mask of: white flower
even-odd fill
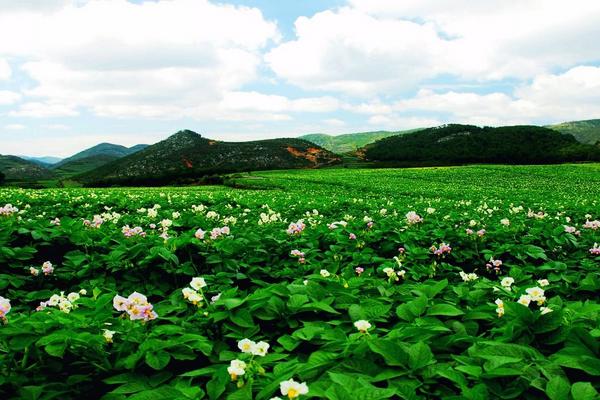
[[[200,290],[202,288],[206,287],[207,285],[203,277],[196,277],[195,278],[194,277],[190,283],[190,286],[196,290]]]
[[[38,276],[40,271],[39,270],[39,269],[34,267],[30,267],[30,272],[32,276]]]
[[[253,353],[256,345],[256,343],[246,338],[241,340],[238,343],[238,348],[244,353]]]
[[[262,356],[264,357],[267,353],[268,350],[270,346],[269,344],[263,341],[259,341],[261,342],[256,343],[252,351],[252,355]]]
[[[117,332],[105,329],[103,331],[103,336],[107,343],[112,343],[113,341],[113,336]]]
[[[87,294],[87,290],[85,289],[80,289],[79,294],[81,295],[85,295]]]
[[[280,382],[280,390],[282,395],[287,396],[290,400],[296,398],[300,396],[308,393],[308,387],[305,382],[300,383],[290,379],[291,380]]]
[[[503,316],[505,312],[504,308],[504,304],[502,300],[501,299],[497,299],[496,298],[495,303],[497,306],[496,311],[498,315],[498,317],[502,317]]]
[[[468,273],[468,274],[463,271],[460,271],[459,275],[460,275],[463,281],[466,282],[473,281],[478,279],[478,276],[474,273]]]
[[[79,293],[75,292],[72,292],[68,294],[67,299],[71,302],[73,302],[79,300],[80,296]]]
[[[326,269],[323,269],[320,271],[320,275],[325,278],[330,276],[331,274]]]
[[[542,287],[548,286],[549,285],[549,281],[546,279],[541,279],[536,282]]]
[[[359,320],[355,322],[354,321],[354,326],[362,333],[366,333],[371,327],[372,326],[368,321],[364,320]]]
[[[413,225],[419,223],[423,221],[423,218],[413,211],[410,211],[405,215],[407,222],[409,225]]]
[[[547,314],[553,312],[553,310],[551,308],[547,307],[540,307],[541,315]]]
[[[531,301],[531,297],[528,295],[521,295],[517,302],[520,304],[525,306],[528,307]]]
[[[535,301],[540,305],[544,303],[546,299],[544,295],[544,290],[538,287],[534,287],[526,289],[526,292],[530,297],[532,301]]]
[[[228,372],[231,377],[232,380],[236,380],[238,376],[244,375],[245,374],[246,364],[245,362],[237,359],[233,359],[235,360],[231,360],[230,365],[227,369]]]
[[[203,240],[205,236],[205,234],[206,232],[200,228],[195,232],[194,236],[198,239],[201,240]]]
[[[514,282],[514,278],[510,277],[506,277],[501,280],[501,286],[509,290],[510,290],[511,286]]]
[[[506,218],[505,218],[501,220],[500,219],[500,223],[505,226],[509,226],[510,224],[510,220]]]
[[[426,212],[429,214],[433,214],[436,210],[435,208],[429,207],[426,210]]]

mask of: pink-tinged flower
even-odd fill
[[[0,207],[0,216],[9,216],[13,214],[18,212],[19,210],[18,208],[11,205],[11,204],[7,204],[3,207]]]
[[[420,216],[414,211],[410,211],[405,215],[407,223],[410,225],[415,225],[413,224],[421,223],[423,220],[424,219]]]
[[[477,236],[482,237],[486,234],[486,230],[485,229],[481,229],[477,231]]]
[[[355,270],[355,272],[359,275],[360,275],[364,272],[364,268],[360,267],[356,267]]]
[[[142,228],[138,226],[130,229],[129,225],[126,225],[122,227],[122,232],[124,236],[129,238],[130,237],[136,236],[145,237],[146,235]]]
[[[205,238],[205,234],[206,232],[200,228],[195,232],[194,236],[198,239],[201,240],[203,240]]]
[[[349,239],[352,240],[356,240],[357,237],[356,236],[354,233],[350,233],[349,235]]]
[[[594,245],[593,247],[589,249],[590,254],[595,255],[600,255],[600,245],[599,247],[598,243],[594,243]]]
[[[155,319],[158,317],[157,313],[153,310],[153,305],[148,302],[146,296],[134,291],[128,298],[117,295],[113,298],[113,306],[118,311],[125,311],[131,320],[142,320],[147,321]]]
[[[225,226],[221,228],[221,234],[225,235],[229,235],[230,233],[230,228],[227,226]]]
[[[581,234],[581,232],[574,227],[573,226],[563,225],[564,229],[564,232],[572,234],[576,236],[580,236]]]
[[[398,251],[400,254],[404,254],[405,253],[405,249],[404,247],[400,247],[399,246]]]
[[[467,235],[471,235],[475,232],[471,229],[469,228],[467,228],[465,232],[466,232]]]
[[[45,275],[50,275],[54,272],[54,268],[51,262],[49,261],[45,261],[42,266],[42,270]]]
[[[303,220],[298,220],[298,221],[289,225],[287,230],[286,231],[288,235],[297,235],[301,234],[305,227]]]
[[[6,315],[10,312],[11,308],[10,300],[0,296],[0,319],[4,321],[6,321]]]
[[[369,221],[367,224],[367,229],[371,229],[372,228],[374,224],[373,221]]]
[[[152,229],[155,229],[156,228],[156,224],[154,223],[152,223],[148,226]]]
[[[596,220],[590,221],[591,220],[586,220],[585,225],[584,223],[583,228],[587,229],[598,230],[600,227],[600,220]]]
[[[30,267],[30,269],[29,269],[32,276],[38,276],[40,271],[39,269],[34,267]]]
[[[290,252],[291,257],[292,256],[299,257],[303,257],[304,255],[305,254],[297,249],[295,249]]]
[[[435,255],[439,257],[443,257],[451,252],[452,248],[447,244],[443,242],[439,245],[439,248],[434,245],[431,246],[430,251]]]

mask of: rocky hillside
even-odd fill
[[[241,171],[298,168],[315,168],[340,162],[340,158],[331,152],[305,140],[299,139],[278,139],[243,142],[225,142],[208,139],[192,131],[182,130],[162,141],[131,155],[121,158],[87,173],[81,175],[75,178],[86,185],[139,184],[162,184],[196,178],[207,175]]]

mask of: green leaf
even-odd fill
[[[210,399],[213,400],[219,399],[225,390],[227,385],[230,381],[230,377],[225,366],[216,372],[211,380],[207,383],[206,388],[207,393]]]
[[[156,370],[160,370],[166,367],[170,360],[170,356],[167,352],[163,351],[156,352],[147,352],[145,355],[145,360],[147,365]]]
[[[560,400],[567,399],[571,388],[569,382],[564,378],[557,376],[550,378],[547,384],[545,391],[547,396],[552,400]]]
[[[598,399],[598,393],[594,387],[588,382],[577,382],[572,385],[571,390],[572,395],[575,400],[591,400]]]
[[[427,315],[438,316],[455,316],[464,315],[464,312],[456,307],[450,304],[436,304],[428,309]]]
[[[428,345],[422,342],[418,342],[408,348],[409,366],[412,370],[418,369],[428,365],[434,363],[434,357]]]

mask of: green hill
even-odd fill
[[[112,155],[102,154],[96,154],[66,162],[53,170],[58,175],[62,177],[68,177],[84,173],[92,170],[121,158],[121,157]]]
[[[26,160],[16,156],[8,155],[0,155],[0,170],[5,176],[7,181],[14,181],[25,182],[49,179],[55,178],[53,172],[34,162]]]
[[[199,177],[214,174],[242,171],[274,169],[312,168],[339,163],[341,158],[331,152],[302,139],[278,139],[243,142],[226,142],[210,140],[190,130],[183,130],[156,144],[149,146],[138,152],[114,161],[77,177],[75,179],[87,185],[132,185],[179,183],[192,182]]]
[[[367,160],[399,165],[444,165],[470,163],[536,164],[575,161],[600,161],[600,148],[580,143],[571,135],[561,134],[546,128],[534,126],[482,127],[467,125],[451,124],[404,135],[388,137],[366,146],[360,152]]]
[[[571,134],[580,142],[588,144],[596,144],[600,142],[600,119],[589,120],[566,122],[547,126],[548,128],[567,134]]]
[[[63,166],[72,162],[94,156],[109,156],[113,158],[110,160],[127,156],[141,150],[148,146],[143,144],[136,145],[130,148],[120,145],[108,143],[101,143],[90,148],[84,150],[70,157],[64,159],[52,166],[53,169],[61,169]]]
[[[335,135],[335,136],[327,134],[317,133],[300,136],[301,139],[307,140],[335,153],[340,154],[351,152],[363,147],[368,144],[387,137],[413,132],[420,130],[418,129],[411,129],[413,130],[397,131],[382,131],[364,132]]]
[[[116,160],[144,149],[148,145],[142,144],[135,145],[129,148],[124,146],[108,143],[102,143],[82,151],[55,164],[49,167],[58,175],[63,178],[81,174],[92,170]]]

